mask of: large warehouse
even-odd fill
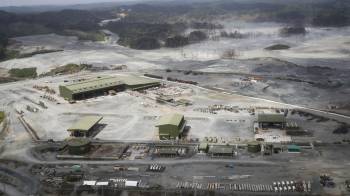
[[[127,88],[133,90],[139,90],[152,87],[159,86],[160,82],[153,80],[145,78],[134,76],[115,76],[111,77],[104,77],[93,79],[88,80],[81,82],[65,85],[59,86],[59,91],[61,96],[70,101],[77,100],[81,100],[103,95],[109,91],[113,90],[117,92],[125,90]]]
[[[68,85],[63,86],[59,86],[59,91],[61,96],[65,98],[67,100],[80,100],[102,95],[110,90],[121,91],[125,90],[125,84],[118,79],[119,78],[111,77],[107,77],[105,78],[100,78],[88,80],[81,82],[75,83]]]
[[[133,90],[140,90],[149,88],[157,86],[160,86],[160,82],[150,79],[142,77],[129,75],[127,76],[124,75],[116,77],[126,85],[126,88]]]
[[[156,127],[158,127],[159,131],[159,136],[160,140],[167,140],[174,139],[178,138],[183,131],[186,125],[186,121],[184,119],[184,115],[178,114],[170,114],[161,117]]]

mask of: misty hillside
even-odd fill
[[[100,30],[106,28],[118,34],[121,38],[119,41],[120,44],[134,48],[143,48],[142,44],[147,48],[158,48],[166,39],[180,34],[197,22],[203,27],[217,28],[220,24],[211,24],[213,20],[232,17],[245,20],[265,22],[279,22],[288,25],[337,27],[350,25],[350,3],[347,1],[332,0],[326,1],[301,1],[292,0],[279,3],[270,0],[260,1],[227,1],[226,0],[205,2],[197,1],[183,3],[175,1],[171,3],[160,2],[114,6],[106,7],[95,4],[96,8],[83,10],[71,9],[67,9],[60,11],[51,11],[35,13],[12,13],[4,11],[0,11],[0,17],[2,41],[1,46],[7,45],[7,38],[20,36],[53,33],[64,35],[73,35],[78,37],[83,40],[92,40],[94,41],[103,40],[104,35]],[[120,12],[127,15],[117,22],[112,22],[104,27],[99,26],[99,22],[106,19],[114,19]],[[5,54],[0,55],[4,58]],[[149,44],[153,46],[146,46]]]

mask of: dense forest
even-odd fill
[[[228,17],[232,16],[245,18],[248,14],[250,20],[259,21],[272,21],[301,26],[312,25],[317,26],[338,27],[350,25],[350,1],[332,0],[315,3],[307,1],[296,4],[295,3],[268,1],[263,3],[249,2],[234,2],[224,0],[220,1],[201,3],[189,3],[185,5],[160,3],[156,4],[138,4],[100,9],[82,10],[68,10],[33,13],[19,14],[0,11],[0,60],[4,60],[10,58],[14,55],[12,51],[7,51],[8,38],[19,36],[53,33],[64,35],[76,36],[82,40],[101,41],[105,39],[105,34],[100,30],[107,29],[119,35],[120,39],[118,44],[137,49],[155,49],[163,46],[174,47],[181,46],[200,41],[206,39],[206,35],[199,31],[195,32],[188,37],[181,37],[187,28],[199,29],[221,29],[222,25],[215,21],[223,17]],[[103,27],[98,24],[101,20],[114,18],[122,10],[128,10],[127,16],[118,21],[108,23],[108,25]],[[235,37],[238,35],[222,33],[223,36],[231,37]]]

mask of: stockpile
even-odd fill
[[[271,185],[255,184],[230,184],[230,190],[237,191],[254,192],[271,192],[273,191],[273,187]]]
[[[274,191],[277,192],[311,192],[311,183],[309,180],[308,182],[304,181],[276,181],[278,182],[273,182]]]
[[[158,79],[163,79],[163,77],[161,76],[150,74],[144,74],[144,76]]]
[[[238,111],[243,109],[236,106],[220,105],[212,105],[205,108],[195,108],[194,111],[197,111],[205,113],[217,114],[218,111],[225,111],[237,113],[240,112]],[[248,112],[254,112],[254,110],[248,109]]]
[[[182,83],[196,85],[198,84],[198,82],[186,80],[176,79],[178,78],[167,77],[167,80],[170,81]]]
[[[54,102],[58,101],[53,97],[48,95],[44,95],[39,97],[46,99],[50,101]]]
[[[49,86],[44,86],[34,85],[33,88],[41,91],[45,91],[45,92],[50,94],[54,94],[57,92],[55,90],[48,87]]]
[[[149,165],[147,169],[147,171],[156,172],[163,172],[166,168],[167,167],[156,164],[151,164],[153,165]]]
[[[334,188],[335,186],[335,184],[332,178],[327,174],[324,174],[320,175],[320,183],[323,187],[327,187]]]

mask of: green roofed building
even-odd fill
[[[97,124],[101,121],[103,117],[97,116],[86,116],[82,118],[70,127],[67,131],[68,131],[72,134],[69,135],[76,137],[87,137],[91,136],[92,133]]]
[[[293,144],[291,145],[287,145],[288,152],[300,152],[301,151],[301,147],[297,145]]]
[[[118,79],[123,82],[126,86],[126,88],[133,90],[140,90],[149,88],[153,87],[160,86],[160,82],[147,78],[145,78],[137,76],[128,76],[124,75],[122,76],[118,76]]]
[[[178,114],[170,114],[168,115],[162,116],[159,120],[156,126],[159,130],[159,137],[161,140],[165,140],[176,139],[183,131],[186,125],[186,121],[184,119],[184,115]]]
[[[59,91],[61,96],[65,98],[67,100],[80,100],[97,96],[102,95],[109,91],[109,90],[122,91],[125,89],[125,84],[117,78],[115,77],[106,77],[102,78],[98,78],[84,81],[67,85],[61,86],[59,86]]]
[[[76,100],[80,100],[94,97],[106,94],[111,90],[118,92],[125,90],[127,88],[133,90],[139,90],[157,86],[159,86],[160,82],[153,80],[136,76],[115,76],[111,77],[104,77],[86,80],[84,81],[66,85],[59,86],[59,91],[61,96],[70,101]]]
[[[232,157],[234,154],[234,148],[232,146],[224,145],[212,145],[214,146],[210,146],[209,149],[208,154],[213,157]]]
[[[91,143],[89,139],[85,138],[72,138],[67,141],[67,145],[69,154],[74,155],[79,155],[84,154],[90,151],[91,145]]]
[[[259,127],[264,129],[265,128],[277,128],[281,129],[285,128],[286,124],[286,119],[284,115],[282,114],[270,114],[260,113],[262,114],[258,114],[258,119]]]
[[[201,143],[200,143],[198,147],[198,151],[207,152],[208,152],[208,147],[209,149],[208,143],[203,142]]]

